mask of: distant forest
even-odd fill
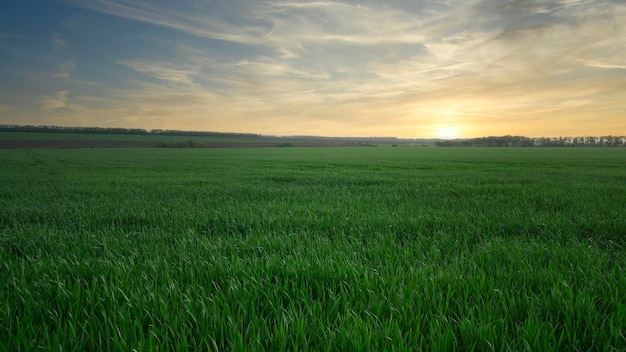
[[[610,136],[556,137],[541,137],[535,138],[507,135],[505,136],[492,136],[468,139],[440,140],[435,141],[433,145],[444,147],[626,147],[626,136]],[[11,132],[36,132],[59,133],[103,134],[144,135],[186,136],[207,137],[238,137],[259,138],[264,137],[260,134],[244,133],[233,133],[202,131],[167,130],[159,129],[148,130],[142,129],[120,128],[85,127],[38,126],[28,125],[0,125],[0,131]],[[393,138],[386,137],[386,139],[397,139]]]
[[[226,133],[220,132],[198,131],[166,130],[159,129],[147,130],[143,129],[121,128],[84,127],[41,126],[25,125],[6,125],[0,125],[0,131],[9,132],[34,132],[57,133],[70,133],[93,134],[140,135],[155,135],[178,136],[186,136],[209,137],[217,136],[224,137],[263,137],[259,134],[243,133]]]
[[[521,136],[494,136],[466,139],[447,140],[443,141],[436,141],[434,145],[445,147],[622,147],[626,146],[626,136],[603,136],[595,137],[591,136],[577,137],[562,137],[550,138],[546,137],[532,138]]]

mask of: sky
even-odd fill
[[[406,138],[467,138],[494,135],[550,136],[626,135],[626,1],[564,0],[412,0],[316,1],[276,0],[21,0],[0,3],[0,124],[114,127],[256,133],[268,135],[391,136]]]

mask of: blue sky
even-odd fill
[[[145,128],[247,132],[282,135],[303,134],[338,136],[456,137],[514,134],[537,136],[626,134],[626,3],[620,1],[567,0],[325,1],[178,0],[26,0],[0,4],[0,123]]]

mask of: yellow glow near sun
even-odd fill
[[[437,138],[442,139],[454,139],[458,138],[458,129],[457,127],[449,126],[444,126],[437,128],[436,134]]]

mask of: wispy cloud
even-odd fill
[[[182,1],[174,3],[165,1],[119,0],[108,1],[104,0],[81,1],[75,0],[65,0],[73,5],[120,17],[178,30],[197,36],[245,44],[253,44],[258,42],[258,38],[267,33],[268,29],[262,25],[254,24],[247,24],[239,22],[235,24],[223,19],[221,13],[212,11],[210,4],[203,5],[188,1]],[[244,2],[241,9],[236,9],[234,3],[221,10],[240,11],[246,11],[248,6]]]
[[[67,42],[57,35],[53,35],[51,39],[51,44],[54,52],[58,52],[57,53],[65,51],[67,48]]]
[[[49,96],[45,96],[41,103],[41,108],[47,111],[52,111],[66,107],[67,104],[69,91],[64,90],[62,91],[57,91],[55,95]]]
[[[179,63],[159,62],[154,62],[143,60],[135,60],[125,61],[117,61],[118,64],[126,66],[138,72],[151,76],[160,80],[179,85],[195,85],[193,78],[197,73],[193,68]]]
[[[54,77],[59,78],[68,78],[70,77],[75,66],[75,64],[73,60],[65,60],[57,66],[57,70],[54,74]]]
[[[584,65],[591,67],[607,69],[621,69],[626,70],[626,65],[622,64],[616,64],[598,61],[592,60],[581,60]]]
[[[427,21],[414,14],[410,14],[400,9],[377,5],[373,6],[365,4],[354,5],[342,2],[323,1],[325,2],[276,2],[267,4],[257,9],[256,14],[261,18],[273,24],[273,30],[265,39],[283,44],[296,43],[303,45],[310,43],[316,44],[334,42],[356,45],[368,45],[397,43],[412,44],[423,43],[425,36],[419,29]]]

